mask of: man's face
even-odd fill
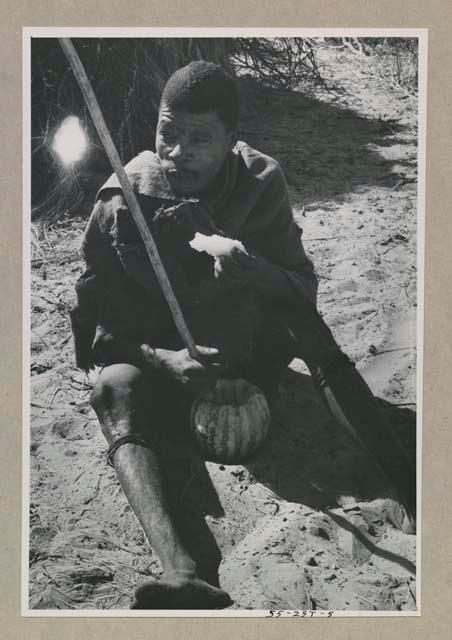
[[[228,131],[223,123],[215,112],[209,112],[194,114],[184,110],[173,111],[163,104],[160,110],[156,136],[156,150],[168,180],[175,193],[184,196],[197,195],[209,186],[220,170],[228,152],[232,149],[236,140],[235,132]]]

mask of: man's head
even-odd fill
[[[214,180],[221,168],[228,153],[236,143],[239,112],[239,102],[238,91],[235,81],[220,66],[204,61],[191,63],[175,72],[168,81],[162,93],[156,137],[156,149],[168,179],[176,193],[183,195],[196,195],[206,189]]]

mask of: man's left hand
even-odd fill
[[[215,262],[215,275],[221,282],[227,286],[233,287],[250,286],[263,296],[267,298],[278,298],[286,292],[288,286],[288,282],[283,273],[275,266],[260,255],[247,253],[241,249],[236,247],[230,253],[219,258]]]

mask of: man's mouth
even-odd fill
[[[167,175],[174,178],[189,179],[193,179],[195,176],[195,172],[192,171],[187,169],[177,168],[173,167],[167,169],[166,172]]]

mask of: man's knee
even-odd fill
[[[140,396],[144,395],[145,377],[142,371],[138,368],[132,365],[126,364],[116,364],[104,368],[100,374],[99,378],[91,394],[90,401],[93,408],[98,414],[106,411],[112,410],[115,406],[120,405],[126,407],[135,401],[139,400]]]

